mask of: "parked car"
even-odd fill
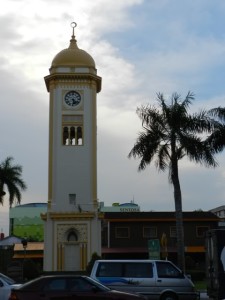
[[[90,277],[111,288],[116,290],[139,293],[145,295],[150,299],[171,300],[194,300],[199,298],[199,294],[195,289],[194,285],[189,277],[187,276],[176,266],[172,262],[163,260],[96,260],[91,271]]]
[[[86,276],[74,275],[45,275],[47,276],[42,276],[26,283],[15,289],[12,289],[10,296],[8,300],[50,300],[78,300],[99,299],[110,300],[114,299],[127,300],[135,300],[146,299],[144,296],[123,292],[112,290],[108,288],[96,281]]]
[[[19,286],[19,284],[15,284],[17,283],[12,279],[5,275],[1,273],[0,274],[0,299],[3,300],[8,300],[10,293],[12,288],[15,287]]]

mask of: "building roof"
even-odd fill
[[[220,206],[210,210],[210,211],[216,213],[214,212],[225,211],[225,205],[221,205],[223,206]]]
[[[158,221],[164,221],[166,220],[175,221],[175,212],[158,212],[160,211],[155,212],[151,211],[152,212],[105,212],[104,215],[103,219],[108,220],[119,220],[124,221],[128,220],[137,221],[142,221],[146,220],[147,221],[151,220]],[[218,221],[221,219],[218,217],[213,213],[209,211],[188,211],[184,212],[183,213],[183,220],[186,221],[194,221],[192,220],[204,221],[208,220],[209,221]]]
[[[36,203],[29,203],[15,206],[14,208],[18,208],[33,207],[46,207],[47,209],[47,203],[43,203],[40,202]]]
[[[44,247],[44,243],[42,242],[29,242],[28,240],[27,244],[26,251],[43,251]],[[24,251],[24,249],[22,243],[16,243],[14,247],[14,251]]]
[[[35,258],[43,258],[44,244],[43,242],[28,242],[27,245],[26,249],[24,249],[22,243],[15,244],[14,249],[14,253],[13,257],[14,259]]]
[[[21,243],[21,241],[22,239],[18,237],[14,236],[9,236],[1,240],[0,241],[0,246],[9,246],[13,245],[17,243]]]

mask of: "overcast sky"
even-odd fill
[[[137,171],[139,161],[127,158],[141,128],[141,123],[136,114],[136,108],[141,105],[156,103],[156,93],[160,92],[169,98],[174,91],[185,97],[189,90],[195,94],[195,101],[191,107],[193,111],[225,105],[225,0],[219,0],[121,0],[4,0],[0,13],[0,135],[1,139],[0,152],[0,162],[8,156],[14,156],[14,162],[23,166],[23,177],[28,187],[22,198],[22,204],[33,202],[46,202],[48,181],[48,123],[49,95],[44,84],[44,76],[48,75],[52,60],[59,51],[68,47],[72,31],[70,23],[74,21],[78,24],[75,32],[79,47],[91,54],[96,63],[98,75],[102,77],[102,91],[98,95],[97,105],[98,137],[98,199],[108,205],[117,202],[122,203],[134,200],[145,211],[153,210],[157,211],[174,210],[173,189],[168,182],[168,174],[156,171],[154,164],[141,173]],[[183,200],[183,210],[187,211],[199,209],[208,210],[225,204],[225,152],[217,156],[219,167],[211,169],[185,161],[180,164],[180,178]],[[8,230],[8,198],[0,209],[0,228],[7,234]]]

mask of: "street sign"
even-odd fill
[[[160,259],[160,244],[159,239],[150,239],[152,240],[148,240],[148,245],[149,259]]]

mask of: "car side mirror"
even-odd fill
[[[183,271],[182,271],[178,274],[178,278],[184,278],[185,276]]]

